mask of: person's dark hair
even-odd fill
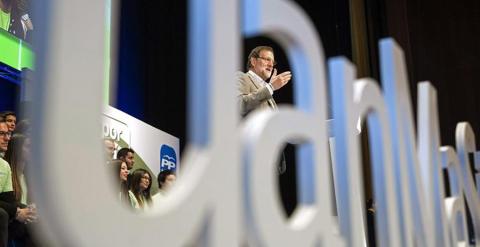
[[[252,57],[255,58],[259,58],[260,54],[260,53],[262,50],[266,50],[272,52],[273,54],[273,48],[269,46],[257,46],[251,51],[247,59],[247,61],[246,65],[247,69],[253,68],[252,67],[251,61],[250,63]]]
[[[114,160],[108,162],[110,163],[108,163],[111,168],[115,180],[113,181],[118,181],[118,183],[120,184],[120,188],[121,198],[120,196],[121,201],[125,202],[125,203],[129,204],[128,190],[127,181],[123,181],[119,179],[119,175],[121,170],[121,166],[124,161],[116,159]]]
[[[30,134],[31,126],[30,121],[27,119],[23,119],[16,124],[15,133],[26,135],[28,135]]]
[[[7,116],[13,116],[17,117],[16,116],[15,112],[11,111],[4,111],[0,113],[1,116],[6,119]]]
[[[20,181],[20,176],[23,172],[25,165],[21,163],[24,157],[23,146],[28,137],[18,134],[14,134],[11,138],[8,144],[8,147],[4,157],[5,159],[10,165],[12,173],[12,182],[14,195],[17,202],[20,202],[22,197],[23,192]]]
[[[141,208],[142,206],[143,208],[143,201],[139,198],[143,195],[146,200],[147,204],[151,204],[151,198],[150,191],[152,183],[152,176],[147,170],[143,169],[138,169],[133,172],[131,179],[131,181],[129,184],[129,190],[133,193],[137,200]],[[142,192],[140,187],[140,183],[142,178],[144,174],[148,174],[150,179],[149,187]]]
[[[134,150],[130,148],[121,148],[117,153],[117,159],[120,159],[126,157],[130,151],[133,154],[135,154]]]
[[[169,175],[176,175],[174,171],[172,170],[164,170],[159,173],[157,179],[159,189],[162,189],[163,184],[165,183],[166,179]]]

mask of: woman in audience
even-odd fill
[[[12,136],[9,142],[7,150],[5,154],[5,160],[10,164],[12,175],[12,180],[13,190],[16,201],[24,205],[27,205],[28,199],[28,191],[24,174],[24,170],[27,165],[29,161],[30,155],[30,138],[19,134],[17,134]]]
[[[24,244],[20,246],[35,246],[36,242],[32,235],[31,230],[25,225],[30,223],[36,219],[36,209],[35,204],[29,204],[30,202],[24,171],[30,161],[31,156],[30,147],[31,143],[30,138],[19,134],[17,134],[12,136],[9,142],[7,150],[5,154],[5,160],[10,164],[12,179],[13,195],[18,207],[23,210],[27,209],[33,218],[24,222],[14,221],[9,224],[9,229],[8,234],[10,240],[18,241]]]
[[[110,163],[112,170],[114,174],[115,182],[120,184],[119,185],[119,197],[121,202],[130,203],[129,200],[128,192],[127,179],[129,171],[128,171],[126,163],[120,160],[112,160]]]
[[[153,196],[152,199],[154,204],[159,204],[164,197],[167,192],[168,192],[175,182],[176,180],[176,176],[174,171],[170,170],[165,170],[159,173],[157,178],[159,189],[158,193]]]
[[[147,209],[151,203],[152,199],[151,198],[150,192],[152,181],[152,177],[148,171],[144,169],[136,169],[133,173],[131,177],[131,181],[129,184],[129,192],[128,190],[131,206],[135,209]]]

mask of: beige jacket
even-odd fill
[[[254,80],[250,74],[241,72],[236,73],[237,84],[238,98],[237,97],[238,103],[242,117],[246,116],[247,114],[256,109],[261,109],[265,108],[276,109],[277,106],[273,98],[268,89],[265,85],[260,85]]]

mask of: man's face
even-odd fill
[[[115,149],[115,145],[112,141],[108,140],[104,140],[104,144],[105,148],[106,156],[108,159],[112,159],[114,154]]]
[[[252,57],[250,62],[252,66],[251,70],[256,74],[266,81],[270,77],[273,70],[274,62],[274,56],[272,52],[267,50],[261,50],[258,57]]]
[[[10,139],[11,135],[11,132],[9,131],[6,123],[0,123],[0,150],[1,152],[5,152],[7,151],[8,143]]]
[[[5,120],[9,131],[12,132],[15,130],[16,122],[16,116],[12,115],[8,115]]]
[[[126,156],[125,155],[124,160],[127,166],[128,170],[132,169],[134,165],[134,156],[132,152],[128,152]]]

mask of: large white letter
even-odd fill
[[[465,205],[464,186],[463,178],[458,157],[454,149],[449,146],[439,148],[440,149],[442,160],[442,167],[448,171],[448,179],[451,193],[451,197],[445,199],[445,205],[449,231],[450,241],[450,246],[468,246],[469,240],[467,234],[468,231],[467,226],[467,218]]]
[[[472,219],[474,229],[474,233],[476,244],[476,246],[480,246],[480,202],[478,194],[476,190],[471,169],[470,168],[469,153],[476,153],[476,146],[475,135],[469,123],[462,122],[457,124],[455,136],[456,138],[456,145],[458,153],[458,157],[460,162],[463,179],[464,187],[464,191],[466,199]],[[477,170],[480,164],[475,164]]]
[[[424,200],[424,192],[421,181],[418,162],[415,133],[407,74],[404,55],[403,52],[393,39],[385,39],[380,41],[380,49],[381,77],[391,125],[392,143],[394,158],[394,166],[396,170],[397,196],[398,196],[400,221],[402,225],[402,246],[434,246],[434,238],[433,234],[427,234],[431,230],[427,226],[426,210]]]
[[[431,223],[429,226],[434,226],[435,230],[431,232],[435,237],[435,246],[449,246],[446,222],[445,204],[444,203],[445,195],[443,177],[440,161],[440,143],[438,118],[437,99],[436,91],[429,82],[423,82],[418,85],[418,110],[417,115],[419,159],[422,175],[423,186],[426,206],[429,210],[425,211],[427,217]]]
[[[365,203],[363,187],[363,177],[361,171],[358,131],[356,129],[356,124],[358,119],[358,115],[353,97],[353,84],[356,73],[354,66],[349,62],[342,58],[337,58],[329,60],[329,78],[330,92],[332,100],[333,133],[335,146],[335,155],[333,164],[335,191],[341,234],[346,237],[347,246],[365,246],[366,242],[366,232]]]
[[[190,65],[189,77],[191,85],[190,125],[191,141],[183,161],[182,179],[162,206],[152,217],[142,217],[126,211],[117,201],[117,197],[109,187],[105,166],[102,158],[100,141],[97,134],[101,130],[102,88],[104,62],[104,2],[96,0],[75,1],[52,0],[35,3],[38,24],[36,30],[37,74],[34,123],[34,155],[36,164],[32,166],[36,181],[32,187],[37,196],[42,228],[51,232],[57,246],[140,246],[155,243],[167,246],[182,246],[187,243],[196,242],[201,245],[224,247],[238,245],[240,194],[239,190],[240,174],[238,143],[235,133],[239,118],[236,113],[235,91],[232,76],[238,66],[239,50],[239,41],[237,1],[217,0],[190,0]]]
[[[338,204],[338,210],[342,232],[347,237],[349,246],[363,246],[365,241],[365,219],[363,182],[362,178],[360,157],[360,140],[355,126],[359,117],[368,119],[369,138],[371,145],[372,168],[374,181],[374,193],[378,211],[377,222],[377,242],[379,246],[400,246],[399,231],[396,203],[391,144],[389,124],[384,101],[381,91],[375,82],[367,79],[362,79],[354,83],[355,70],[353,65],[345,59],[337,58],[330,61],[330,87],[333,107],[335,147],[335,164],[334,162],[336,192]]]

